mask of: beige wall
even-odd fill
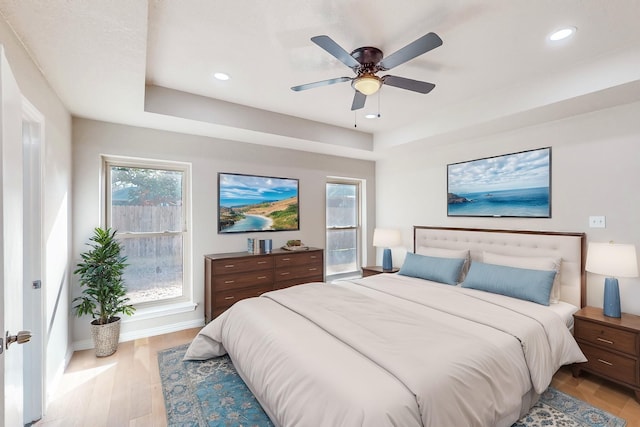
[[[637,187],[640,182],[640,103],[635,103],[483,138],[436,146],[421,146],[420,142],[391,150],[376,165],[377,199],[376,212],[378,226],[396,226],[403,230],[405,249],[394,250],[394,264],[401,265],[405,252],[412,248],[411,226],[416,225],[450,226],[586,232],[588,241],[603,242],[611,241],[635,244],[640,255],[640,198]],[[446,164],[532,149],[552,146],[552,219],[482,218],[448,218],[446,212]],[[640,279],[620,278],[620,286],[623,311],[640,314]],[[604,277],[588,273],[588,304],[601,307]],[[588,228],[589,215],[606,215],[606,229]]]
[[[367,215],[372,228],[375,221],[374,186],[375,164],[370,161],[357,160],[298,151],[134,127],[75,118],[73,122],[74,214],[73,237],[73,257],[77,260],[94,227],[101,224],[100,199],[100,154],[189,162],[192,166],[193,290],[198,307],[196,311],[152,319],[128,322],[123,325],[122,335],[125,339],[198,325],[204,319],[203,294],[203,255],[211,253],[245,251],[247,237],[271,238],[275,247],[283,245],[288,239],[300,239],[307,245],[324,248],[325,244],[325,183],[328,176],[348,177],[366,180]],[[228,172],[298,178],[300,190],[300,231],[217,235],[217,172]],[[85,347],[89,341],[88,321],[74,321],[73,338],[78,347]],[[74,295],[78,291],[74,285]]]

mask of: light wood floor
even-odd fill
[[[166,418],[157,360],[157,351],[192,341],[199,329],[190,329],[184,331],[122,343],[114,355],[104,358],[95,358],[93,350],[78,351],[74,354],[45,417],[34,425],[40,427],[83,427],[87,426],[98,427],[104,426],[111,427],[159,427],[166,426]],[[586,373],[574,379],[569,368],[562,368],[554,377],[552,386],[562,391],[627,420],[627,427],[640,427],[640,404],[636,402],[631,391]]]
[[[97,359],[93,349],[75,352],[64,374],[54,399],[50,403],[44,418],[34,425],[40,427],[161,427],[167,425],[157,358],[157,351],[190,342],[198,332],[199,328],[121,343],[114,355]]]
[[[592,405],[624,419],[627,421],[626,427],[640,427],[640,404],[635,399],[634,393],[628,389],[588,373],[582,373],[580,377],[574,378],[569,367],[563,367],[555,374],[551,385],[557,389],[565,393],[587,402]]]

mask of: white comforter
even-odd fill
[[[285,426],[508,426],[517,420],[521,412],[522,398],[532,387],[540,394],[549,385],[552,375],[561,365],[586,360],[561,319],[546,307],[505,297],[393,275],[379,275],[337,285],[314,283],[267,293],[261,297],[241,301],[205,327],[194,340],[187,353],[186,358],[204,359],[229,353],[237,369],[275,424]]]

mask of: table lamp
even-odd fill
[[[620,295],[617,277],[638,277],[638,268],[636,250],[635,245],[629,244],[599,243],[589,243],[586,264],[586,271],[597,274],[608,276],[605,280],[604,294],[603,313],[605,316],[617,318],[621,317]]]
[[[382,264],[383,271],[387,272],[392,271],[393,265],[392,260],[391,247],[400,246],[402,242],[399,230],[393,229],[385,229],[378,228],[374,229],[373,242],[374,247],[380,247],[384,248],[383,253],[383,266]]]

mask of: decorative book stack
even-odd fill
[[[247,247],[248,253],[257,254],[264,254],[272,252],[272,239],[261,239],[247,238]]]

